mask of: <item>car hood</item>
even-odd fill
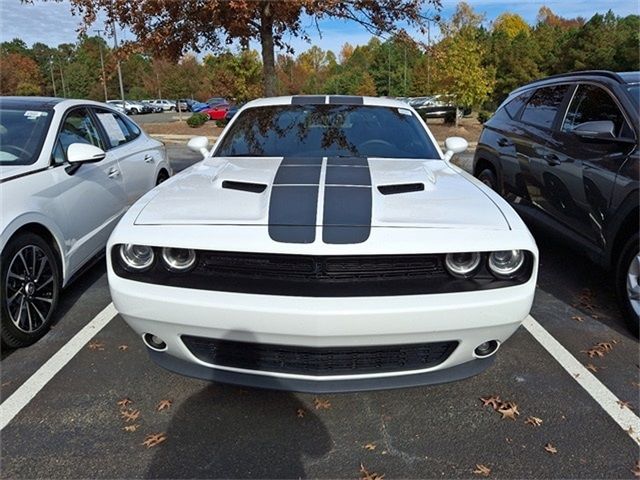
[[[501,211],[481,188],[442,160],[388,159],[379,158],[319,160],[312,166],[309,159],[299,159],[231,157],[206,159],[161,185],[134,221],[138,225],[271,225],[281,221],[291,225],[307,225],[312,222],[301,219],[312,218],[316,225],[359,225],[369,221],[371,227],[454,228],[510,229]]]

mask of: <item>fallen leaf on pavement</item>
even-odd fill
[[[104,349],[104,344],[100,342],[97,340],[91,340],[93,341],[89,342],[88,347],[90,350],[99,351],[103,351]]]
[[[631,471],[636,477],[640,477],[640,461],[636,461],[636,463],[633,469],[631,469]]]
[[[327,409],[331,408],[331,404],[330,401],[317,398],[314,399],[315,408],[316,410],[323,409]]]
[[[376,446],[376,445],[372,443],[368,443],[362,447],[365,449],[371,451],[375,450]]]
[[[530,416],[525,420],[525,424],[527,424],[538,427],[538,426],[542,425],[543,421],[543,420],[537,417],[531,416]]]
[[[482,464],[476,464],[476,469],[472,471],[474,474],[479,475],[486,477],[490,475],[491,471],[491,469],[486,466]]]
[[[305,416],[306,412],[304,409],[300,408],[296,410],[296,416],[299,418],[303,418]]]
[[[168,399],[164,399],[160,401],[156,407],[157,412],[158,411],[161,411],[167,409],[169,409],[172,405],[173,401]]]
[[[501,396],[493,396],[493,395],[489,397],[482,397],[479,399],[483,402],[483,406],[491,406],[494,410],[498,410],[499,409],[502,403],[500,397]]]
[[[621,409],[627,408],[628,409],[632,409],[632,405],[631,403],[627,401],[617,400],[617,404],[619,405]]]
[[[381,480],[384,478],[384,474],[381,475],[375,472],[371,472],[366,469],[362,463],[361,462],[360,469],[361,480]]]
[[[124,344],[123,345],[119,345],[118,348],[121,351],[126,351],[129,347],[128,345]]]
[[[133,402],[130,399],[126,397],[117,402],[117,405],[124,408],[125,407],[126,407]]]
[[[155,434],[151,434],[146,436],[144,442],[141,444],[149,448],[150,448],[158,445],[166,440],[167,438],[165,433],[157,433]]]
[[[573,321],[574,320],[578,322],[583,322],[584,320],[585,319],[581,316],[576,315],[571,317]]]
[[[132,422],[137,420],[140,414],[140,410],[135,410],[127,409],[129,410],[125,410],[121,411],[121,415],[123,419],[127,422]]]
[[[548,443],[544,446],[544,450],[551,454],[556,454],[557,452],[557,448],[552,445],[551,443]]]
[[[123,428],[124,431],[130,432],[134,432],[138,429],[139,425],[140,424],[135,424],[131,425],[128,425],[124,427]]]
[[[499,407],[498,412],[502,415],[502,419],[509,418],[516,421],[516,417],[520,414],[518,410],[518,405],[513,402],[505,402]]]
[[[591,363],[590,363],[586,365],[586,369],[587,369],[595,373],[599,370],[605,367],[598,367],[594,365]]]

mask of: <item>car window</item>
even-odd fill
[[[282,105],[278,106],[251,108],[243,111],[231,126],[216,152],[216,156],[247,156],[270,157],[290,156],[307,157],[374,157],[397,158],[440,158],[436,148],[422,125],[413,113],[406,108],[344,105]]]
[[[102,149],[106,149],[87,108],[80,108],[70,112],[65,119],[59,135],[59,140],[66,154],[70,145],[74,143],[84,143],[93,145]]]
[[[65,163],[66,159],[65,153],[59,138],[55,144],[52,154],[52,163],[55,165],[61,165]]]
[[[52,111],[37,109],[30,107],[6,107],[0,103],[0,165],[27,165],[35,163],[40,155],[42,145],[47,134],[52,115]]]
[[[517,96],[511,100],[506,104],[505,104],[504,108],[508,115],[513,119],[517,118],[517,116],[531,94],[531,92],[526,92]]]
[[[633,137],[631,130],[625,119],[620,109],[610,94],[602,88],[595,85],[587,84],[581,84],[574,95],[562,127],[562,131],[570,132],[579,125],[586,122],[608,120],[613,122],[614,126],[614,134],[618,137],[622,136],[629,138]]]
[[[545,128],[551,128],[558,110],[561,104],[569,85],[556,85],[558,86],[545,87],[538,89],[532,96],[523,110],[521,117],[521,121]]]
[[[117,113],[104,110],[97,110],[96,115],[102,126],[107,136],[111,148],[113,148],[127,143],[135,138],[135,137],[129,130],[123,119]]]
[[[123,116],[119,116],[120,120],[124,123],[129,131],[130,135],[134,138],[131,139],[134,139],[138,137],[141,133],[140,129],[133,121],[128,118]]]

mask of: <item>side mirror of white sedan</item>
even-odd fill
[[[189,149],[197,153],[201,153],[204,158],[209,154],[208,148],[209,144],[208,138],[204,136],[198,136],[190,139],[187,145]]]
[[[460,137],[450,137],[445,140],[445,145],[446,151],[444,157],[445,161],[449,161],[453,156],[455,154],[463,152],[468,149],[468,142],[464,138]]]
[[[84,143],[73,143],[68,147],[67,154],[67,159],[70,164],[93,163],[101,161],[105,158],[106,154],[103,150],[93,145]]]

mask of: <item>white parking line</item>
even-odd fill
[[[620,427],[628,433],[634,442],[640,446],[640,418],[628,408],[621,408],[618,398],[586,368],[540,324],[532,317],[528,315],[523,324],[529,332],[578,383],[605,411]]]
[[[4,429],[7,425],[40,391],[83,347],[86,343],[110,322],[118,313],[111,302],[107,307],[103,310],[58,351],[23,384],[0,405],[0,430]]]

